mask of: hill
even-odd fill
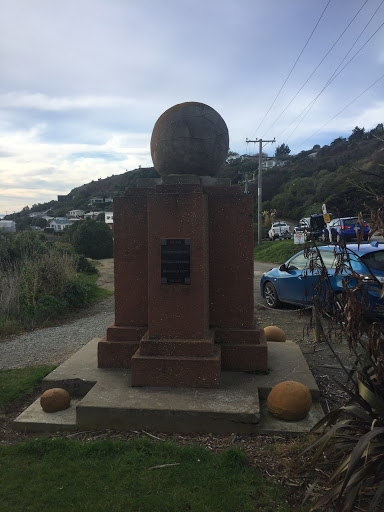
[[[344,216],[353,215],[361,211],[366,212],[375,207],[376,196],[384,196],[384,129],[382,123],[367,133],[363,128],[356,127],[348,138],[337,138],[331,144],[321,147],[317,145],[310,150],[301,152],[296,155],[285,155],[283,160],[278,160],[275,167],[263,170],[263,210],[277,209],[277,216],[297,219],[315,213],[321,213],[321,205],[325,202],[329,211],[336,215]],[[139,178],[160,177],[155,169],[151,167],[132,170],[74,188],[63,200],[34,205],[16,214],[16,219],[31,212],[48,211],[51,216],[64,216],[71,209],[90,210],[89,202],[92,197],[106,198],[123,195],[126,188],[134,185]],[[247,155],[240,155],[230,152],[226,163],[218,175],[230,178],[233,184],[243,184],[246,173],[251,178],[258,170],[258,158]],[[249,184],[249,191],[257,200],[257,183],[253,180]],[[110,203],[101,204],[101,209],[111,209]]]

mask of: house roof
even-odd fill
[[[65,225],[63,224],[70,224],[70,221],[66,218],[61,218],[59,217],[54,219],[50,222],[52,223],[61,224]]]

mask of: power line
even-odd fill
[[[327,52],[309,76],[289,102],[280,114],[275,120],[269,127],[265,132],[269,132],[271,129],[281,117],[296,98],[301,91],[324,61],[345,33],[361,11],[369,0],[365,0],[364,4],[359,9],[343,31]]]
[[[314,33],[323,16],[331,1],[332,0],[328,0],[328,2],[320,16],[315,26],[305,44],[287,76],[280,89],[274,99],[272,103],[255,131],[255,135],[257,133],[260,127],[269,113],[276,101],[282,90],[287,82],[298,62]]]
[[[329,120],[302,143],[293,150],[295,150],[299,148],[303,145],[309,140],[313,137],[327,125],[339,115],[343,112],[358,99],[364,94],[381,80],[384,78],[384,74],[373,83],[351,101],[342,109]]]
[[[337,72],[341,65],[344,60],[363,33],[368,25],[371,21],[378,10],[384,2],[384,0],[382,0],[379,6],[357,38],[340,63],[333,72],[323,88],[318,94],[299,114],[286,128],[284,128],[277,137],[278,138],[294,123],[300,118],[305,111],[305,113],[303,117],[298,124],[290,134],[287,138],[285,142],[290,138],[304,119],[312,107],[323,92],[352,61],[368,43],[381,28],[384,24],[384,21],[376,30],[365,42],[359,49],[343,67]]]

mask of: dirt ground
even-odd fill
[[[98,278],[97,283],[100,287],[104,288],[109,291],[114,291],[114,258],[108,258],[110,259],[98,260],[98,265],[97,267],[100,273]]]

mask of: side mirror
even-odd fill
[[[285,272],[283,271],[288,271],[288,268],[285,263],[281,265],[280,264],[279,271]]]

